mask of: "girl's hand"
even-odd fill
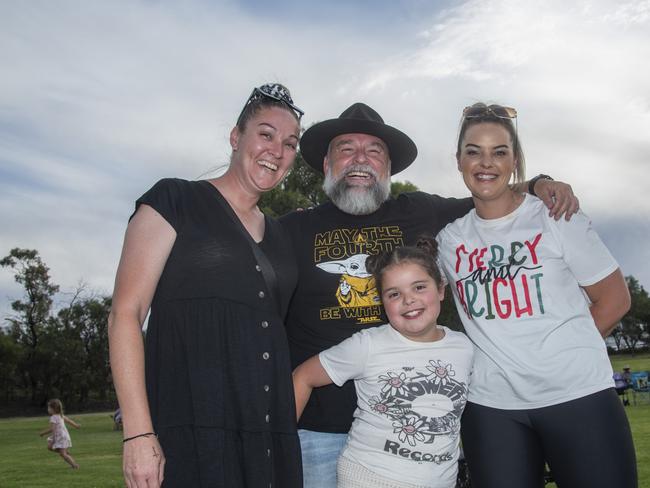
[[[159,488],[163,480],[165,460],[163,452],[157,439],[154,435],[147,437],[140,437],[129,441],[124,444],[123,453],[123,469],[126,482],[127,488]]]

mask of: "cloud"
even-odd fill
[[[289,85],[296,103],[307,111],[303,124],[334,117],[358,99],[376,107],[388,123],[406,131],[418,144],[420,155],[416,164],[400,175],[425,190],[446,195],[466,195],[453,156],[460,112],[464,106],[483,99],[514,105],[520,112],[519,126],[531,174],[543,172],[571,183],[595,222],[627,222],[611,234],[650,240],[643,223],[650,210],[645,188],[650,126],[650,70],[643,61],[650,58],[649,2],[563,1],[470,0],[462,3],[411,1],[311,4],[295,0],[278,3],[272,13],[259,1],[116,2],[15,2],[5,5],[0,20],[0,63],[6,67],[0,80],[0,211],[3,229],[0,242],[2,256],[13,247],[37,248],[63,290],[74,288],[80,279],[110,293],[126,224],[136,198],[162,176],[196,178],[229,159],[228,133],[253,85],[276,80]],[[18,296],[6,269],[0,278],[0,310],[6,309],[6,297]],[[632,246],[619,248],[632,260]]]
[[[306,108],[316,105],[310,99],[331,103],[320,94],[337,91],[335,80],[356,70],[355,58],[343,58],[346,68],[340,73],[324,69],[321,63],[339,64],[339,56],[348,51],[371,60],[379,48],[372,43],[346,36],[350,25],[290,25],[280,16],[270,19],[263,10],[245,10],[234,2],[64,2],[7,5],[0,20],[0,63],[9,67],[0,79],[0,211],[4,230],[1,242],[3,256],[13,247],[36,248],[52,271],[53,280],[64,288],[73,288],[80,279],[110,293],[126,224],[136,198],[158,179],[169,175],[193,179],[229,160],[228,133],[252,87],[266,81],[282,81],[291,87],[295,100]],[[0,280],[0,297],[16,297],[16,288],[9,279]]]
[[[457,9],[441,12],[430,29],[423,31],[420,44],[394,56],[364,79],[361,90],[373,92],[395,92],[408,85],[401,102],[409,120],[402,116],[419,143],[422,157],[405,176],[424,183],[425,188],[447,194],[446,188],[462,191],[453,172],[454,140],[462,107],[478,100],[495,101],[514,106],[519,110],[519,128],[532,174],[544,172],[573,183],[586,206],[599,212],[608,211],[614,201],[625,202],[616,210],[630,215],[639,212],[650,213],[650,201],[644,197],[650,127],[649,96],[650,70],[640,65],[640,60],[650,58],[649,2],[627,2],[619,5],[604,1],[576,2],[531,2],[470,0]],[[435,180],[427,176],[432,169],[422,164],[422,160],[438,162],[441,172]]]

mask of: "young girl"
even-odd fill
[[[58,399],[50,399],[48,403],[47,411],[50,416],[49,422],[50,426],[39,434],[41,437],[48,434],[53,434],[47,438],[48,445],[48,449],[59,454],[73,469],[78,469],[79,465],[75,461],[73,457],[69,454],[68,450],[71,446],[71,438],[65,424],[67,423],[77,429],[81,426],[64,415],[62,402]]]
[[[517,115],[515,109],[494,105],[477,104],[464,110],[457,148],[458,168],[474,200],[476,210],[448,225],[439,235],[441,261],[449,280],[466,332],[476,347],[470,395],[463,418],[462,441],[474,488],[542,488],[544,461],[548,462],[558,488],[606,487],[629,488],[637,487],[634,448],[625,412],[613,389],[612,370],[603,340],[629,308],[630,298],[620,268],[581,212],[568,221],[552,219],[540,199],[517,192],[509,183],[523,180],[524,157],[513,120]]]
[[[338,461],[338,488],[401,488],[410,487],[451,488],[455,486],[459,448],[459,422],[466,400],[473,350],[471,343],[464,335],[437,324],[444,288],[436,262],[437,246],[433,239],[420,239],[415,247],[399,247],[391,252],[369,257],[366,262],[366,269],[373,273],[390,324],[363,330],[337,345],[309,359],[293,371],[297,416],[301,415],[313,388],[333,383],[340,385],[354,378],[358,401],[347,443]]]

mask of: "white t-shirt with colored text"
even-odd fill
[[[476,347],[475,362],[469,401],[490,407],[505,409],[524,409],[544,407],[579,398],[613,386],[612,371],[605,344],[596,327],[589,310],[589,301],[581,287],[595,284],[617,269],[618,265],[593,229],[587,216],[580,211],[568,221],[561,219],[557,221],[548,216],[548,210],[538,198],[526,195],[525,200],[514,212],[502,218],[486,220],[479,217],[475,210],[445,227],[438,235],[441,261],[454,295],[458,311],[468,335]]]

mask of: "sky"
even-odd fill
[[[15,247],[37,249],[61,290],[56,302],[61,307],[81,283],[92,293],[111,294],[125,229],[136,199],[161,177],[204,178],[229,161],[228,134],[253,86],[278,81],[290,87],[295,103],[306,111],[302,126],[337,116],[352,103],[362,101],[376,109],[388,123],[411,135],[420,152],[415,164],[394,179],[415,183],[422,190],[447,196],[467,196],[453,157],[462,108],[478,101],[497,102],[518,109],[518,129],[526,155],[528,176],[544,173],[571,184],[588,216],[626,275],[633,275],[650,291],[650,177],[650,10],[650,1],[482,0],[453,1],[401,0],[307,2],[303,0],[258,1],[184,0],[41,1],[19,2],[0,0],[0,258]],[[10,313],[9,303],[23,295],[10,270],[0,268],[0,321]]]

